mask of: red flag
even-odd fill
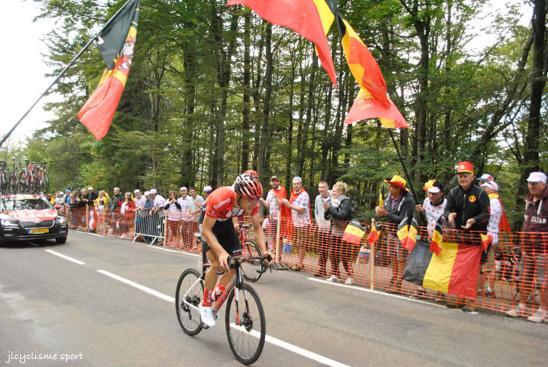
[[[350,69],[354,77],[362,89],[367,89],[373,97],[379,101],[381,105],[386,108],[390,108],[390,102],[387,95],[387,89],[386,84],[380,69],[376,61],[367,47],[356,32],[353,29],[350,24],[339,15],[339,23],[342,29],[343,35],[341,41],[346,59]]]
[[[371,230],[368,236],[367,240],[368,244],[372,245],[376,243],[380,236],[380,233],[376,225],[376,224],[371,226]]]
[[[487,251],[487,250],[489,246],[492,242],[493,238],[490,234],[480,234],[481,238],[481,244],[483,251]]]
[[[121,49],[116,52],[118,56],[112,69],[105,70],[97,88],[82,108],[77,115],[78,120],[87,127],[97,140],[101,140],[105,136],[109,129],[114,115],[125,87],[132,60],[136,37],[137,29],[138,12],[137,8],[139,4],[138,0],[128,3],[127,8],[120,13],[119,18],[115,19],[110,26],[106,28],[107,33],[104,38],[100,37],[103,48],[112,51],[114,45],[119,43],[121,35],[125,41]]]
[[[321,64],[334,84],[336,85],[336,74],[328,43],[325,34],[324,24],[320,16],[318,9],[312,0],[228,0],[227,6],[239,5],[243,5],[251,9],[268,22],[288,28],[299,34],[315,44]]]
[[[363,120],[378,118],[381,122],[382,126],[386,128],[407,128],[409,126],[400,112],[391,100],[389,98],[389,107],[387,108],[383,106],[381,102],[371,96],[371,95],[367,90],[361,89],[350,110],[345,120],[345,124],[349,125],[357,122]]]

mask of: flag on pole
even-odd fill
[[[367,239],[367,243],[371,245],[375,244],[378,240],[380,236],[380,232],[378,226],[375,222],[373,222],[371,228],[371,230],[369,234]]]
[[[438,221],[433,232],[429,248],[431,252],[439,256],[441,252],[441,244],[443,240],[442,230],[442,226],[440,221]]]
[[[111,22],[98,36],[99,49],[106,64],[106,69],[103,74],[97,88],[78,113],[77,118],[94,136],[97,140],[101,140],[108,132],[126,83],[129,73],[134,51],[137,29],[139,0],[130,0]]]
[[[323,68],[325,69],[332,82],[336,85],[336,74],[334,65],[327,40],[326,35],[334,19],[333,15],[330,11],[325,1],[317,0],[228,0],[227,6],[243,5],[251,9],[268,22],[288,28],[299,34],[310,41],[315,44],[317,52]]]
[[[379,192],[378,205],[380,208],[384,208],[384,200],[382,190],[382,188]]]
[[[493,239],[492,235],[488,234],[484,234],[482,233],[480,234],[481,240],[481,246],[483,251],[487,251],[487,250]]]
[[[388,99],[389,106],[385,107],[380,101],[373,97],[369,91],[363,88],[359,92],[357,98],[355,99],[351,108],[345,119],[344,123],[348,125],[364,120],[378,118],[384,128],[408,128],[408,124],[401,113],[390,99]]]
[[[417,236],[417,228],[418,224],[413,217],[409,223],[410,218],[406,217],[400,223],[398,227],[397,235],[403,247],[407,249],[410,252],[412,252],[416,244]]]

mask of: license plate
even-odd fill
[[[42,234],[50,232],[48,228],[36,228],[34,229],[30,229],[29,232],[31,234]]]

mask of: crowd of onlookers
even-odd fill
[[[477,178],[472,162],[459,162],[456,167],[457,185],[448,191],[439,180],[429,180],[423,185],[424,200],[419,204],[402,176],[396,175],[387,181],[389,193],[375,208],[376,219],[386,224],[387,234],[382,244],[391,270],[391,278],[385,291],[391,293],[401,293],[404,269],[409,254],[397,236],[397,228],[403,220],[414,218],[427,229],[420,236],[427,240],[431,239],[437,226],[466,231],[489,233],[490,245],[482,252],[480,281],[478,287],[481,295],[495,298],[495,276],[511,277],[506,268],[520,265],[519,302],[506,313],[510,316],[527,316],[530,321],[538,322],[547,321],[546,310],[548,303],[546,291],[546,255],[548,232],[548,187],[545,173],[532,172],[527,180],[529,192],[526,202],[522,231],[540,234],[537,239],[519,244],[519,256],[510,248],[510,258],[500,256],[499,237],[502,233],[509,232],[510,228],[499,193],[500,187],[492,175],[484,174]],[[271,176],[270,189],[265,198],[260,199],[264,213],[263,225],[270,247],[276,242],[284,246],[290,242],[298,260],[290,269],[298,272],[304,269],[307,253],[314,250],[318,255],[315,277],[324,277],[331,282],[344,281],[348,286],[354,283],[354,263],[361,247],[342,241],[346,226],[352,218],[352,202],[347,195],[348,187],[344,182],[336,182],[330,189],[327,181],[321,180],[317,187],[317,195],[312,201],[300,177],[294,177],[289,195],[277,176]],[[131,231],[139,233],[139,214],[153,215],[161,211],[166,220],[166,240],[180,242],[186,250],[195,250],[194,237],[204,202],[213,189],[207,185],[200,196],[195,188],[180,187],[179,193],[170,190],[166,199],[154,189],[141,193],[139,189],[123,194],[116,186],[111,195],[102,190],[97,193],[92,187],[59,193],[51,200],[57,205],[68,208],[91,207],[99,226],[102,212],[108,209],[117,224],[112,231],[121,236]],[[526,314],[527,297],[533,290],[533,283],[540,289],[541,299],[539,308],[532,314]],[[473,300],[449,299],[447,304],[471,313],[476,313]],[[469,236],[466,244],[482,246],[480,238]],[[417,296],[424,295],[426,290],[419,286]],[[346,276],[341,278],[341,262]],[[316,242],[309,240],[313,234]],[[330,272],[326,267],[330,261]]]

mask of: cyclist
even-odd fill
[[[260,224],[259,211],[259,200],[264,192],[258,176],[245,173],[237,177],[233,186],[226,186],[216,189],[207,199],[206,213],[202,227],[202,235],[205,241],[203,245],[202,250],[206,255],[211,266],[206,273],[203,299],[200,305],[200,313],[202,322],[209,327],[214,327],[216,322],[212,310],[212,303],[225,289],[232,279],[235,273],[234,269],[229,269],[221,278],[217,286],[218,273],[228,268],[228,257],[241,253],[241,245],[235,227],[238,223],[237,216],[244,214],[250,215],[256,238],[265,258],[270,259],[271,255],[266,249],[263,230]]]

